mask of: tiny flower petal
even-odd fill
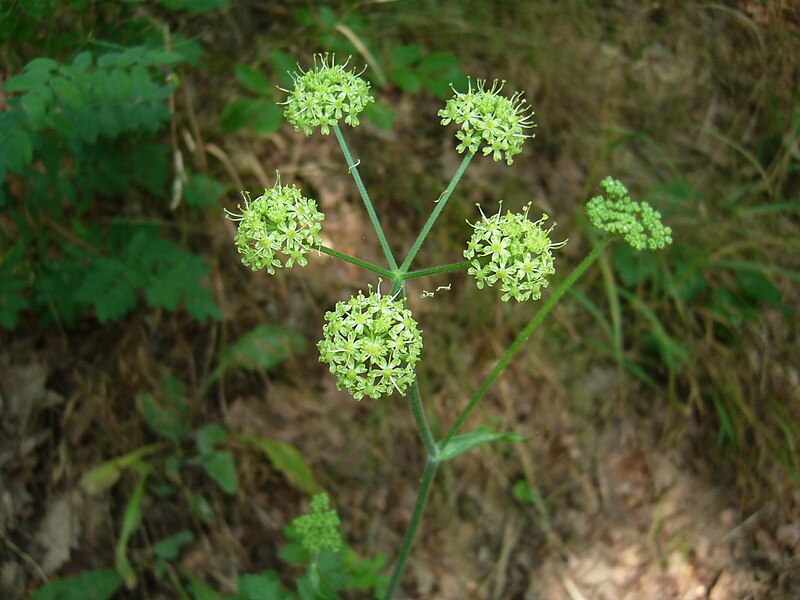
[[[347,301],[337,303],[333,311],[326,313],[322,339],[318,344],[321,361],[327,363],[331,372],[337,377],[338,389],[346,388],[357,401],[365,396],[375,399],[391,394],[396,390],[404,395],[406,388],[415,381],[414,365],[418,362],[422,347],[421,333],[416,322],[402,300],[375,293],[365,296],[361,292]]]
[[[505,302],[512,298],[521,302],[529,299],[538,300],[541,296],[541,290],[548,285],[547,277],[555,272],[552,249],[561,247],[566,242],[552,243],[549,236],[552,228],[544,229],[541,224],[548,219],[545,214],[538,222],[531,222],[527,216],[530,204],[520,213],[508,213],[502,215],[502,202],[500,212],[489,217],[482,214],[482,219],[472,225],[474,232],[463,255],[472,263],[467,272],[474,278],[479,289],[487,285],[491,287],[498,283],[503,294],[500,299]]]
[[[324,215],[318,211],[316,201],[303,196],[296,186],[281,186],[279,176],[274,188],[266,189],[264,194],[252,201],[248,193],[243,193],[245,200],[245,208],[239,207],[241,214],[227,213],[229,219],[238,223],[238,228],[235,240],[244,265],[250,267],[255,271],[265,268],[269,274],[275,274],[275,268],[290,267],[295,263],[304,266],[308,263],[304,255],[322,243],[319,233]]]

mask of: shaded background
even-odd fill
[[[137,585],[119,598],[172,598],[190,573],[227,593],[240,573],[274,569],[288,582],[298,573],[278,559],[285,524],[302,511],[315,484],[328,490],[339,510],[346,538],[361,555],[394,557],[411,511],[424,458],[410,413],[401,398],[358,403],[336,388],[314,351],[325,309],[375,281],[369,273],[312,254],[308,267],[269,276],[242,268],[222,208],[235,209],[241,191],[272,186],[275,169],[322,205],[326,244],[380,263],[379,247],[334,138],[304,137],[277,119],[286,67],[309,65],[313,51],[331,51],[366,65],[379,105],[358,129],[344,131],[392,244],[403,255],[458,164],[453,132],[437,125],[450,78],[505,78],[508,92],[521,89],[536,112],[537,133],[511,167],[475,158],[416,262],[417,267],[458,261],[479,203],[488,211],[527,204],[558,222],[553,236],[570,241],[558,254],[556,282],[590,249],[592,237],[581,208],[609,172],[659,210],[673,230],[674,246],[656,255],[640,255],[616,244],[557,308],[491,390],[471,422],[522,433],[528,442],[482,449],[446,466],[437,482],[402,588],[409,598],[790,598],[799,595],[798,455],[800,380],[797,367],[798,209],[800,10],[796,2],[424,2],[304,3],[233,1],[207,11],[184,10],[204,3],[10,2],[0,11],[4,81],[39,56],[68,62],[80,51],[102,52],[138,45],[184,52],[184,61],[154,66],[152,80],[178,84],[158,102],[170,111],[154,124],[110,141],[64,142],[49,163],[48,141],[68,135],[55,127],[32,134],[34,157],[20,167],[7,158],[0,217],[3,296],[0,365],[2,399],[0,588],[8,598],[22,598],[48,578],[113,565],[123,517],[137,480],[130,468],[92,490],[84,476],[100,463],[162,441],[145,459],[154,470],[141,499],[144,517],[127,546]],[[409,301],[426,339],[419,383],[435,428],[445,429],[536,307],[500,304],[492,290],[477,291],[463,273],[412,282]],[[125,309],[96,302],[122,292],[97,275],[115,257],[130,256],[132,240],[143,226],[163,253],[187,252],[165,276],[155,267],[129,286]],[[81,158],[94,152],[149,159],[120,186],[82,183]],[[236,466],[212,476],[192,440],[214,422],[235,436],[221,444]],[[244,439],[243,434],[292,445],[313,469],[313,483]],[[186,529],[192,536],[166,568],[153,557],[155,542]],[[169,296],[152,291],[179,272],[195,277]],[[237,340],[261,325],[250,339],[262,357],[243,360]],[[0,97],[6,115],[25,110],[13,101],[23,93],[7,87]],[[451,289],[422,300],[420,293],[450,283]],[[14,143],[5,120],[4,152]],[[93,251],[78,256],[69,249],[88,245]],[[174,192],[183,172],[185,196]],[[191,302],[209,293],[210,306]]]

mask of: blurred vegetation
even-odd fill
[[[744,514],[762,514],[773,526],[797,517],[800,476],[800,375],[796,359],[800,292],[800,7],[792,0],[641,4],[637,2],[417,2],[413,11],[403,2],[267,3],[219,0],[100,1],[10,0],[0,5],[0,329],[4,363],[23,355],[59,365],[50,381],[67,398],[98,377],[109,396],[107,409],[94,409],[99,431],[74,437],[49,406],[37,407],[32,422],[86,446],[72,453],[77,478],[114,457],[135,457],[114,465],[113,525],[100,546],[86,549],[64,572],[87,572],[90,587],[116,593],[115,571],[90,571],[90,565],[110,565],[116,543],[118,575],[134,568],[147,589],[180,589],[184,597],[215,598],[193,574],[182,578],[171,564],[181,550],[126,554],[131,535],[142,548],[194,527],[228,528],[224,496],[269,481],[287,523],[305,489],[279,455],[228,432],[226,394],[260,398],[264,386],[319,377],[315,356],[302,353],[303,339],[316,339],[321,308],[337,299],[336,274],[317,269],[318,284],[305,287],[296,279],[256,283],[239,270],[221,208],[234,206],[240,190],[265,185],[279,163],[322,194],[332,194],[338,181],[324,148],[297,138],[276,110],[296,63],[306,66],[313,51],[329,51],[365,65],[377,97],[366,128],[353,135],[379,212],[410,241],[439,192],[454,153],[435,116],[449,90],[469,76],[507,79],[510,89],[522,89],[536,111],[537,135],[510,171],[482,162],[460,185],[464,201],[452,208],[419,260],[457,261],[474,204],[504,199],[510,210],[532,201],[555,217],[569,245],[560,261],[576,262],[590,232],[581,208],[607,172],[627,183],[632,194],[659,209],[673,229],[674,247],[661,255],[638,254],[621,244],[574,293],[541,337],[542,351],[526,361],[545,361],[575,403],[568,406],[590,431],[616,419],[651,418],[664,448],[690,446],[695,468],[734,489]],[[456,398],[530,316],[524,308],[495,308],[494,300],[457,283],[447,302],[426,305],[426,353],[441,358],[422,383]],[[373,458],[403,445],[403,406],[382,406],[349,427],[370,427],[363,437]],[[558,509],[546,475],[538,482],[528,476],[512,493],[535,505],[542,520]],[[324,481],[340,507],[361,497],[333,474]],[[586,374],[599,367],[614,374],[609,392],[586,389]],[[264,452],[283,486],[252,465],[247,446]],[[133,514],[144,494],[167,507],[155,514]],[[262,349],[264,360],[245,365],[238,350],[250,343]],[[786,564],[770,564],[777,590],[788,589]],[[462,330],[491,341],[464,352]],[[400,481],[416,475],[375,469],[368,476]],[[251,563],[277,569],[275,552],[263,551]],[[121,357],[132,347],[150,358],[135,367]],[[338,460],[305,455],[309,463],[340,469]],[[227,425],[211,445],[200,442],[221,425]],[[49,489],[48,475],[37,472],[37,487]],[[37,521],[31,516],[17,525],[17,534]],[[137,453],[161,443],[151,459]],[[32,575],[24,583],[30,592],[39,582]],[[289,421],[277,408],[270,419]]]

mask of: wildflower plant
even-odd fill
[[[285,104],[285,116],[295,129],[309,135],[317,126],[324,135],[333,130],[373,225],[387,263],[383,267],[323,245],[319,236],[322,219],[313,200],[306,199],[296,188],[279,185],[250,203],[249,197],[241,213],[227,215],[240,223],[236,240],[244,265],[274,274],[279,266],[305,265],[305,254],[313,249],[362,267],[391,282],[390,291],[382,294],[379,286],[340,302],[327,314],[318,346],[321,361],[327,363],[339,389],[346,389],[356,400],[389,398],[395,393],[407,397],[427,457],[414,510],[383,598],[392,598],[398,586],[439,465],[487,442],[521,440],[516,433],[495,432],[485,427],[461,434],[462,426],[498,376],[557,303],[618,235],[637,249],[655,250],[671,243],[671,230],[662,224],[660,214],[645,203],[633,202],[623,184],[609,177],[600,184],[605,194],[592,199],[587,206],[590,222],[606,234],[546,299],[475,391],[444,435],[437,439],[429,425],[415,373],[424,347],[420,329],[405,301],[406,281],[432,275],[466,270],[480,289],[499,286],[501,301],[539,302],[556,271],[554,253],[567,241],[553,241],[548,215],[529,219],[530,203],[520,212],[502,212],[502,205],[488,218],[481,210],[463,254],[465,261],[414,270],[410,266],[476,153],[511,164],[530,135],[533,114],[520,93],[505,97],[497,80],[488,89],[484,80],[469,84],[466,92],[456,92],[439,114],[443,125],[459,124],[457,151],[465,156],[444,192],[433,203],[432,212],[401,263],[395,257],[338,122],[356,127],[359,113],[370,102],[369,87],[355,72],[326,55],[317,57],[313,68],[294,76],[295,86]],[[316,549],[320,538],[332,543],[334,520],[326,498],[313,500],[312,513],[297,522]]]

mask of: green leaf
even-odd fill
[[[421,86],[421,79],[413,69],[406,67],[398,67],[390,71],[390,79],[404,91],[410,93],[417,93]]]
[[[207,474],[212,478],[223,491],[229,494],[234,494],[238,488],[238,479],[233,456],[231,452],[227,450],[216,450],[202,457],[202,465]]]
[[[234,70],[238,80],[245,88],[254,93],[270,97],[272,93],[273,87],[271,83],[263,73],[257,69],[243,64],[235,64]]]
[[[224,596],[191,574],[189,576],[189,589],[194,599],[195,600],[232,600],[232,597],[228,596]]]
[[[391,64],[395,67],[409,67],[420,60],[422,53],[421,47],[417,44],[411,44],[409,45],[405,45],[395,46],[391,54]]]
[[[163,6],[171,10],[187,10],[191,12],[198,13],[228,7],[230,0],[158,0]]]
[[[50,81],[50,85],[53,90],[64,106],[76,110],[81,108],[85,102],[80,89],[71,79],[65,77],[57,76]]]
[[[83,572],[76,575],[52,580],[34,592],[29,600],[109,600],[115,596],[122,584],[122,580],[115,570],[107,569],[102,569]]]
[[[234,344],[221,353],[218,366],[209,377],[208,385],[230,368],[241,368],[249,370],[268,370],[273,369],[281,364],[291,356],[301,353],[305,348],[306,340],[299,332],[277,324],[265,324],[259,326],[241,336]]]
[[[164,538],[153,545],[153,551],[156,556],[164,560],[171,561],[177,559],[180,554],[182,547],[194,541],[195,537],[191,530],[184,529],[174,535]]]
[[[380,101],[376,101],[376,102],[369,104],[364,111],[365,116],[369,119],[379,128],[385,131],[391,130],[395,117],[395,110],[390,106]]]
[[[124,455],[112,459],[94,467],[82,476],[80,483],[81,488],[89,495],[96,495],[112,487],[118,480],[124,470],[133,467],[141,468],[143,457],[159,450],[165,446],[161,443],[144,446]]]
[[[289,443],[253,436],[241,436],[242,441],[250,444],[264,452],[274,467],[280,471],[290,483],[300,490],[312,495],[323,491],[322,487],[318,482],[312,471],[299,451]]]
[[[285,52],[277,49],[274,49],[269,52],[268,57],[271,64],[277,76],[282,87],[290,90],[293,85],[293,80],[291,74],[297,70],[297,65],[295,60]]]
[[[129,589],[133,589],[136,584],[136,575],[132,565],[127,555],[128,545],[132,534],[140,524],[142,511],[141,507],[145,484],[148,477],[148,469],[142,469],[138,477],[124,512],[123,521],[118,541],[115,548],[115,568]]]
[[[230,436],[226,429],[216,423],[206,423],[196,434],[196,444],[201,455],[206,455],[211,454],[216,446],[227,442]]]
[[[191,433],[189,421],[191,416],[188,404],[184,398],[167,394],[163,401],[158,401],[151,395],[147,393],[138,393],[136,397],[137,404],[149,427],[156,433],[169,440],[178,441],[186,439]]]
[[[227,104],[223,110],[221,117],[221,128],[223,133],[229,133],[240,130],[249,125],[253,121],[254,115],[258,110],[258,106],[261,101],[253,98],[237,98]]]
[[[193,173],[189,172],[184,191],[184,195],[187,205],[199,208],[219,206],[219,202],[226,190],[226,186],[215,179],[200,173]]]
[[[283,121],[283,114],[281,108],[273,102],[263,101],[254,106],[252,114],[250,124],[254,132],[259,135],[267,135],[275,132],[279,130]]]
[[[130,279],[131,272],[126,264],[117,258],[105,258],[101,257],[95,261],[94,268],[87,272],[82,284],[75,292],[76,299],[93,305],[95,309],[95,317],[102,323],[121,318],[135,308],[137,302],[136,291],[136,282]]]
[[[11,93],[16,92],[24,92],[34,90],[43,86],[52,78],[52,74],[48,71],[43,69],[37,69],[33,70],[27,70],[20,74],[10,77],[5,83],[3,87],[4,91]]]
[[[0,183],[4,180],[7,172],[20,173],[23,167],[31,163],[33,159],[33,146],[31,138],[24,125],[23,118],[20,113],[8,112],[0,112]]]
[[[781,295],[778,289],[770,280],[760,273],[754,272],[741,271],[736,273],[736,281],[744,295],[755,303],[764,302],[778,308],[782,307]]]
[[[272,571],[267,571],[257,574],[245,574],[240,576],[237,583],[237,591],[241,600],[291,600],[291,595],[284,591],[280,583],[279,577]]]
[[[495,432],[486,427],[481,427],[469,433],[454,436],[440,452],[440,461],[448,461],[480,445],[496,441],[515,442],[525,441],[523,437],[516,433],[512,432],[505,433]]]

